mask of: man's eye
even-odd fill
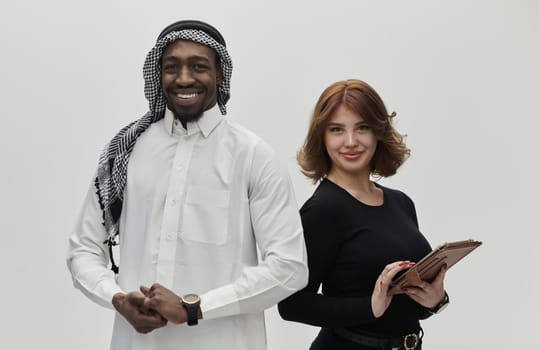
[[[195,64],[193,67],[196,72],[202,72],[208,69],[207,68],[205,65],[201,64]]]
[[[163,71],[168,72],[166,73],[174,72],[176,69],[176,65],[172,64],[167,64],[163,66]]]

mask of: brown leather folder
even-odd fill
[[[436,248],[413,266],[394,278],[390,287],[390,291],[398,293],[403,287],[414,286],[420,285],[422,281],[432,282],[444,264],[446,264],[448,269],[482,244],[482,242],[470,239],[466,240],[446,243]]]

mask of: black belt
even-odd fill
[[[399,337],[377,337],[361,334],[345,329],[340,328],[334,330],[335,333],[343,338],[362,345],[374,348],[387,349],[399,349],[412,350],[417,349],[421,342],[422,337],[419,332],[407,334]]]

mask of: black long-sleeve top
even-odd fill
[[[280,314],[284,319],[329,328],[346,328],[360,332],[367,332],[391,336],[405,334],[419,329],[419,320],[428,317],[428,311],[404,294],[395,295],[389,307],[381,318],[376,319],[372,313],[371,298],[376,279],[387,264],[400,260],[418,261],[431,251],[431,247],[419,230],[414,204],[410,198],[402,192],[377,185],[383,192],[383,204],[379,206],[370,206],[362,203],[343,189],[328,179],[324,179],[300,210],[308,255],[309,275],[309,283],[305,288],[279,303],[278,307]],[[318,293],[321,284],[323,293]]]

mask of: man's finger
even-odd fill
[[[142,295],[138,293],[133,292],[129,292],[126,297],[128,302],[132,305],[138,307],[143,307],[144,305],[144,301],[145,297]]]
[[[142,293],[146,296],[147,296],[150,291],[150,289],[149,288],[142,285],[141,284],[140,288],[139,288]]]

